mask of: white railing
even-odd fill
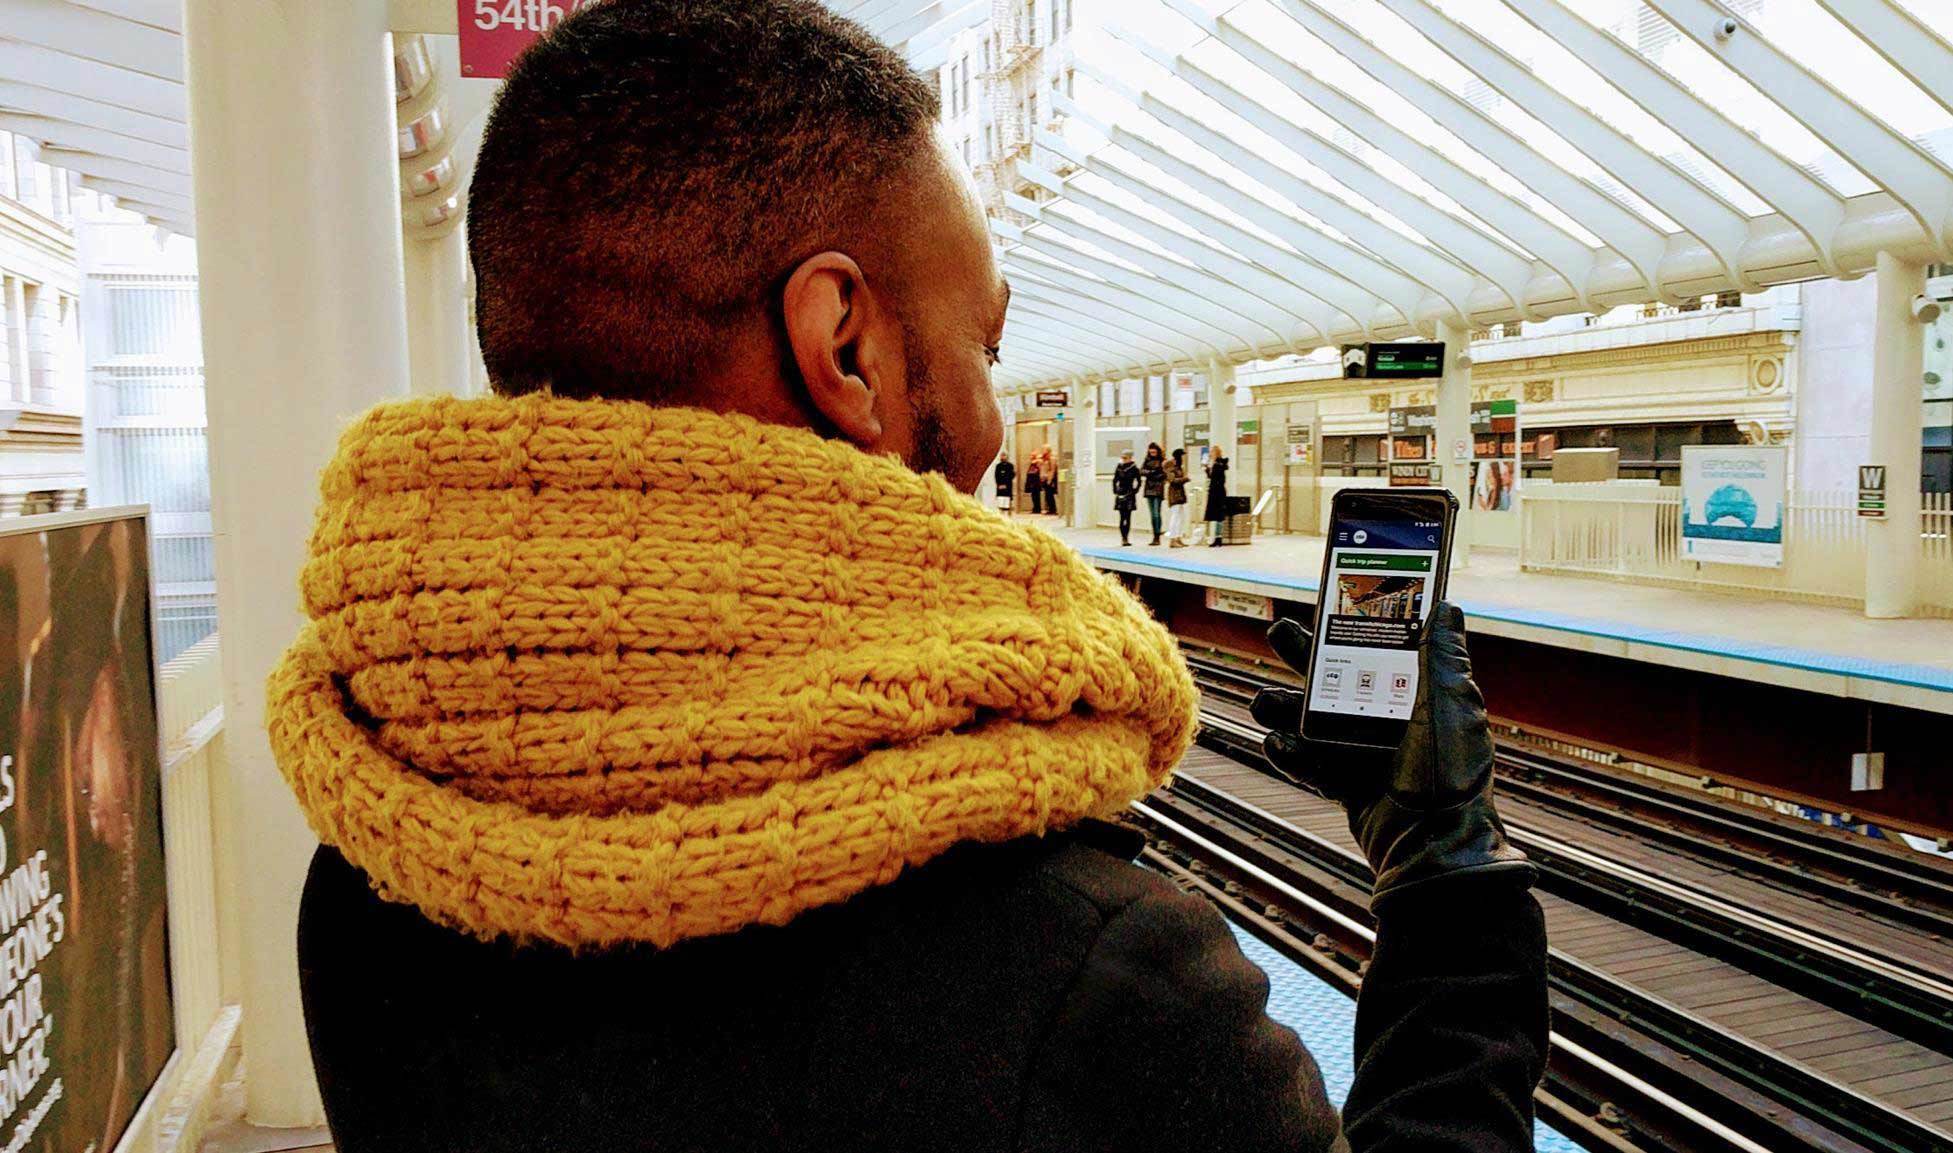
[[[196,1149],[238,1019],[226,986],[226,972],[235,973],[235,946],[228,943],[223,899],[226,863],[220,857],[220,830],[226,825],[223,764],[223,690],[218,637],[213,634],[187,649],[160,670],[157,688],[159,725],[163,741],[162,795],[173,1002],[180,1060],[172,1066],[175,1080],[157,1148]]]
[[[1867,523],[1856,515],[1855,494],[1847,492],[1795,492],[1785,520],[1783,567],[1773,569],[1695,562],[1682,554],[1680,490],[1645,481],[1554,485],[1528,481],[1521,491],[1521,564],[1527,570],[1602,576],[1634,582],[1757,593],[1781,598],[1841,604],[1863,604]],[[1919,610],[1924,615],[1953,616],[1953,503],[1941,493],[1923,497]]]
[[[1953,616],[1953,493],[1930,493],[1922,495],[1922,556],[1918,585],[1919,598],[1931,615]]]

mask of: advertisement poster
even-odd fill
[[[1209,458],[1211,442],[1208,425],[1188,424],[1184,430],[1183,437],[1184,447],[1189,450],[1189,455],[1197,464],[1205,466]]]
[[[1286,442],[1285,463],[1291,465],[1305,465],[1311,463],[1312,439],[1312,426],[1291,424],[1286,430]]]
[[[1779,446],[1735,445],[1727,446],[1682,446],[1682,554],[1692,560],[1763,567],[1780,567],[1783,562],[1783,521],[1785,505],[1786,448]]]
[[[144,522],[140,517],[86,521],[57,516],[55,527],[0,533],[0,1149],[22,1153],[104,1153],[113,1149],[175,1047],[166,955],[158,736],[151,659],[148,557]]]
[[[1482,511],[1508,511],[1512,510],[1515,487],[1515,462],[1511,460],[1482,460],[1473,464],[1474,474],[1472,498],[1473,508]]]

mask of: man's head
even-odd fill
[[[874,452],[894,452],[919,471],[935,470],[973,491],[1002,437],[989,379],[1007,300],[970,177],[933,129],[939,104],[932,88],[889,48],[810,0],[606,0],[569,18],[517,61],[491,114],[469,197],[469,231],[483,357],[496,390],[688,404],[815,428]]]

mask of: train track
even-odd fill
[[[1502,793],[1586,822],[1632,829],[1636,836],[1696,859],[1794,891],[1800,896],[1876,918],[1898,928],[1953,940],[1953,869],[1942,859],[1705,795],[1699,795],[1541,751],[1521,739],[1500,739],[1497,751]],[[1254,728],[1245,708],[1255,691],[1277,682],[1223,663],[1189,655],[1208,708],[1219,720]],[[1949,950],[1941,971],[1953,971],[1953,950]]]
[[[1945,1123],[1953,1111],[1953,987],[1928,960],[1887,958],[1832,926],[1733,900],[1707,887],[1617,860],[1584,844],[1562,813],[1572,803],[1560,794],[1531,803],[1502,803],[1510,832],[1542,868],[1541,897],[1555,934],[1553,965],[1556,1021],[1570,1047],[1556,1051],[1556,1063],[1581,1065],[1581,1052],[1597,1060],[1562,1073],[1561,1097],[1622,1111],[1650,1148],[1746,1148],[1735,1137],[1773,1149],[1953,1149]],[[1360,927],[1368,869],[1349,844],[1334,807],[1258,771],[1260,731],[1240,715],[1240,697],[1263,681],[1232,669],[1225,680],[1196,665],[1209,699],[1201,740],[1224,757],[1195,754],[1173,787],[1152,799],[1140,815],[1163,840],[1184,845],[1191,834],[1301,891]],[[1501,751],[1502,789],[1516,773],[1539,773],[1538,757],[1510,749]],[[1353,958],[1366,947],[1358,932],[1334,925],[1324,938]],[[1847,897],[1874,883],[1898,888],[1890,873],[1862,871]],[[1236,876],[1275,908],[1267,876]],[[1278,918],[1294,924],[1324,917],[1306,905]],[[1923,916],[1933,877],[1907,893]],[[1647,811],[1625,803],[1611,818],[1617,825]],[[1622,1073],[1656,1095],[1625,1089],[1605,1068]],[[1833,880],[1858,865],[1846,862],[1825,873]],[[1238,795],[1258,789],[1263,803]]]

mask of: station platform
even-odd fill
[[[1953,619],[1872,620],[1849,608],[1522,571],[1514,554],[1480,549],[1450,579],[1450,598],[1468,614],[1472,630],[1519,640],[1953,716]],[[1116,530],[1058,528],[1054,518],[1034,518],[1104,569],[1314,604],[1319,585],[1324,537],[1271,534],[1225,548],[1148,546],[1136,525],[1132,547],[1121,547]]]

